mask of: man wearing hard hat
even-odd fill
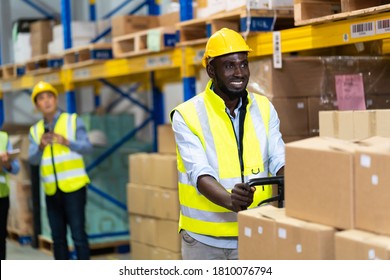
[[[69,225],[73,241],[78,259],[90,259],[90,254],[88,240],[85,228],[85,211],[87,195],[87,186],[90,181],[86,172],[82,155],[92,151],[92,146],[89,141],[85,127],[81,119],[75,114],[63,113],[58,107],[58,92],[51,84],[41,81],[33,89],[31,97],[32,102],[44,117],[30,128],[29,140],[30,138],[29,157],[30,163],[34,165],[40,164],[40,177],[45,193],[47,213],[53,241],[54,259],[69,259],[67,236],[67,226]]]
[[[256,189],[246,184],[250,179],[283,174],[285,162],[284,144],[279,129],[279,119],[273,106],[266,97],[248,92],[246,88],[250,75],[248,64],[248,54],[251,50],[241,35],[233,30],[223,28],[212,35],[207,42],[202,63],[206,70],[210,79],[204,91],[196,96],[174,108],[170,115],[177,145],[180,211],[179,230],[182,236],[182,259],[238,259],[238,235],[237,212],[257,206],[259,202],[271,196],[272,190],[270,186]]]

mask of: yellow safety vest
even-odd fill
[[[210,89],[212,80],[209,82],[204,92],[176,107],[171,113],[172,118],[174,110],[180,112],[189,129],[197,136],[202,144],[210,166],[217,171],[218,177],[217,179],[230,193],[236,183],[246,182],[250,179],[269,176],[268,167],[268,133],[270,114],[270,103],[267,98],[253,93],[248,94],[247,110],[244,123],[243,152],[242,160],[244,168],[242,173],[235,132],[231,120],[225,110],[226,106],[223,100]],[[237,213],[232,212],[225,208],[213,203],[200,193],[190,180],[179,151],[177,149],[177,160],[179,179],[179,189],[180,211],[179,230],[184,229],[195,233],[213,236],[238,236]],[[272,189],[269,185],[264,188],[257,188],[251,208],[257,206],[259,202],[272,196]]]
[[[85,186],[90,182],[89,178],[85,170],[85,166],[82,156],[63,145],[54,143],[44,148],[40,166],[40,171],[41,179],[46,195],[55,195],[58,186],[60,190],[67,193],[76,191]],[[54,127],[54,133],[61,135],[70,141],[75,141],[76,137],[76,114],[61,113]],[[39,145],[42,136],[44,132],[44,121],[42,120],[30,128],[30,133],[35,142]]]
[[[8,174],[2,170],[4,169],[2,168],[1,167],[0,174],[0,196],[1,198],[9,196],[9,195]],[[6,132],[0,131],[0,153],[7,152],[8,136],[8,135]]]

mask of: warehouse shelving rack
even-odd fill
[[[99,64],[82,67],[75,69],[66,69],[47,74],[25,75],[13,80],[1,80],[0,94],[18,90],[31,89],[37,81],[44,80],[52,83],[56,86],[61,87],[67,92],[67,108],[69,112],[75,112],[75,104],[74,91],[75,85],[90,84],[101,79],[114,79],[120,77],[129,77],[134,76],[138,78],[143,74],[150,72],[160,72],[178,70],[183,83],[184,93],[184,101],[195,95],[195,75],[200,63],[204,48],[204,43],[196,45],[188,45],[167,51],[121,59],[113,59]],[[339,19],[339,20],[291,28],[279,31],[280,35],[280,53],[288,53],[379,40],[383,40],[383,46],[388,50],[390,39],[390,32],[387,27],[378,30],[377,25],[383,22],[388,22],[390,18],[390,5],[385,5],[387,9],[382,9],[381,13],[357,16],[352,18]],[[254,50],[250,54],[251,59],[274,54],[274,32],[262,32],[251,35],[247,38],[249,46]],[[70,13],[69,0],[62,0],[62,18],[64,26],[69,28],[64,28],[65,44],[66,49],[71,46],[70,39]],[[181,21],[193,19],[192,6],[192,1],[186,0],[180,0],[180,17]],[[90,0],[91,14],[91,19],[95,19],[94,6],[96,1]],[[352,33],[354,28],[367,28],[371,26],[370,30],[358,33]],[[150,14],[158,12],[158,7],[154,6],[149,10]],[[122,4],[107,15],[111,16],[124,5]],[[177,71],[175,71],[172,75],[177,75]],[[159,124],[164,120],[157,120]],[[131,1],[127,0],[125,4]]]

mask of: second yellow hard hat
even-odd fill
[[[39,81],[34,87],[31,96],[32,103],[35,104],[35,99],[37,95],[43,92],[51,92],[56,96],[58,96],[58,91],[50,84],[46,82],[42,81]]]

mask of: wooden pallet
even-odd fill
[[[63,68],[74,68],[81,67],[93,64],[100,63],[113,58],[112,47],[112,43],[95,43],[97,44],[92,44],[85,46],[73,48],[65,51],[64,54],[64,63]]]
[[[280,10],[258,9],[253,9],[248,12],[245,6],[231,11],[223,13],[219,13],[208,18],[202,18],[190,20],[178,23],[175,27],[179,30],[180,36],[180,40],[177,46],[195,45],[198,44],[205,43],[212,34],[223,27],[229,28],[239,32],[246,32],[248,18],[250,22],[249,32],[257,32],[279,30],[294,27],[294,16],[292,10]]]
[[[159,27],[136,32],[121,36],[115,37],[113,39],[113,51],[114,57],[119,58],[128,57],[146,54],[160,51],[169,49],[175,46],[176,42],[176,31],[174,27]]]
[[[24,74],[24,65],[22,64],[6,64],[2,66],[1,65],[1,69],[0,78],[5,80],[14,79]]]
[[[97,255],[117,253],[127,253],[129,250],[129,245],[130,241],[128,240],[124,240],[122,241],[118,241],[99,243],[94,243],[90,244],[90,252],[91,256]],[[48,237],[41,235],[38,238],[39,245],[39,249],[44,252],[48,254],[52,255],[53,249],[53,241]],[[69,247],[69,252],[74,252],[74,248],[73,247]]]
[[[390,11],[390,4],[376,6],[374,3],[383,3],[385,2],[390,3],[390,0],[375,0],[371,1],[361,0],[295,0],[294,9],[294,21],[296,26],[309,25],[335,21],[353,17],[364,16],[383,12]]]
[[[46,54],[42,55],[36,56],[26,62],[25,69],[25,73],[28,74],[41,74],[48,73],[61,68],[63,64],[63,56],[61,55]]]

